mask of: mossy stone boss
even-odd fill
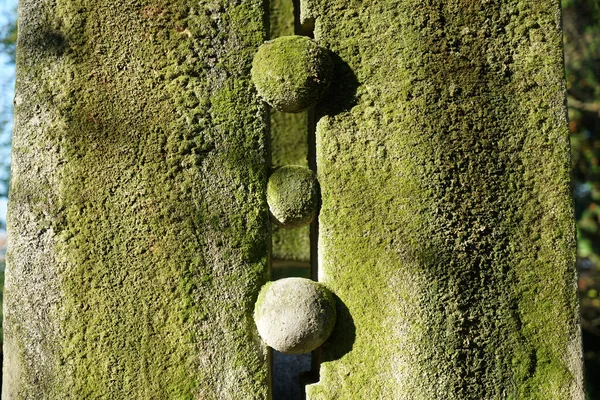
[[[323,285],[305,278],[286,278],[265,284],[261,290],[255,306],[254,317],[259,334],[266,344],[283,353],[290,354],[300,354],[310,352],[324,343],[332,332],[335,324],[336,314],[335,301],[331,292]]]
[[[316,175],[313,171],[306,167],[293,165],[278,168],[269,178],[267,186],[267,200],[271,214],[275,222],[285,228],[294,228],[304,226],[310,223],[314,218],[317,212],[319,200],[319,188]]]
[[[285,36],[266,42],[260,46],[254,58],[251,73],[252,79],[260,96],[276,110],[292,113],[300,112],[317,103],[323,96],[329,86],[333,70],[333,63],[326,49],[320,47],[312,40],[303,36]]]

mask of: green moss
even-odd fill
[[[277,169],[269,178],[267,186],[267,202],[274,221],[278,224],[285,228],[294,228],[308,225],[314,218],[318,210],[319,198],[318,184],[315,173],[306,167],[289,165]]]
[[[273,260],[286,261],[306,266],[310,259],[310,239],[309,234],[310,228],[309,226],[293,229],[288,229],[282,228],[276,225],[272,225],[272,256]]]
[[[252,79],[260,96],[270,105],[277,110],[291,113],[300,112],[317,103],[323,96],[329,86],[332,70],[332,62],[327,52],[319,47],[309,38],[302,36],[283,36],[267,42],[260,47],[254,58],[252,66]]]
[[[266,37],[266,15],[262,1],[248,1],[237,5],[221,0],[139,2],[75,1],[43,2],[21,1],[14,164],[9,230],[14,241],[10,250],[6,294],[6,329],[11,373],[5,376],[4,394],[11,398],[78,399],[88,398],[177,399],[269,398],[267,350],[261,345],[252,320],[253,301],[267,277],[268,210],[264,196],[267,178],[267,111],[257,96],[249,77],[253,54]]]
[[[270,28],[270,38],[273,39],[282,36],[294,35],[295,31],[294,10],[294,4],[293,0],[274,0],[269,2]]]
[[[308,166],[307,158],[308,150],[308,113],[304,112],[295,114],[276,111],[272,109],[271,116],[271,153],[272,165],[276,167],[287,165],[295,165]]]
[[[271,114],[270,138],[271,152],[271,162],[273,166],[294,165],[308,166],[307,160],[308,148],[308,112],[294,113],[285,113],[272,109]],[[274,275],[284,272],[280,268],[292,267],[304,271],[302,276],[311,275],[307,268],[310,257],[310,248],[309,227],[305,227],[291,230],[287,229],[282,229],[275,225],[272,228],[272,264],[275,269]],[[294,34],[293,0],[275,0],[270,2],[271,14],[271,38]]]
[[[387,0],[368,3],[312,0],[309,5],[316,18],[315,40],[336,55],[335,77],[327,96],[316,111],[320,116],[317,127],[318,175],[322,193],[322,208],[319,215],[320,280],[329,286],[347,309],[324,351],[320,382],[307,388],[309,399],[393,398],[398,399],[581,399],[581,357],[577,318],[574,263],[574,230],[569,183],[568,142],[564,97],[559,3],[512,0],[507,2],[430,1],[416,9],[411,1]]]

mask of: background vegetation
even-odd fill
[[[579,284],[586,370],[587,399],[600,400],[600,0],[563,0],[565,41],[565,56],[572,151],[573,185],[578,235],[578,254]],[[7,197],[10,157],[10,139],[12,100],[7,93],[12,93],[11,86],[14,80],[14,63],[17,26],[16,10],[0,16],[0,65],[1,69],[0,80],[0,201]],[[5,239],[0,235],[0,291],[4,280],[4,259]],[[0,219],[0,230],[4,220]]]
[[[588,399],[600,399],[600,196],[600,0],[563,0],[563,21],[565,36],[565,55],[572,153],[573,181],[578,237],[578,254],[579,284],[587,384]]]
[[[14,82],[14,73],[17,27],[17,18],[16,7],[2,3],[0,14],[0,203],[6,204],[9,186],[10,168],[10,152],[12,121],[12,97]],[[0,215],[0,344],[1,346],[3,334],[2,327],[2,299],[4,283],[6,240],[4,215]],[[0,346],[0,360],[2,360],[2,347]],[[0,213],[4,207],[0,207]]]
[[[0,198],[6,199],[8,191],[8,183],[10,172],[10,149],[12,121],[12,97],[14,81],[14,76],[15,54],[17,29],[16,18],[16,9],[12,8],[9,12],[0,13]],[[4,217],[2,219],[0,227],[3,227]]]

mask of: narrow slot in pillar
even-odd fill
[[[313,252],[313,225],[294,229],[285,229],[272,225],[271,279],[276,280],[289,277],[298,277],[311,278],[316,268],[312,268]],[[271,110],[271,163],[272,169],[286,165],[298,165],[312,168],[309,153],[309,125],[310,117],[307,111],[295,114]],[[305,375],[311,376],[311,354],[289,355],[272,350],[272,391],[274,400],[301,400],[305,398]],[[270,7],[271,39],[283,36],[298,34],[299,8],[296,0],[271,0]]]

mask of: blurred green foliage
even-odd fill
[[[588,399],[600,399],[600,203],[600,0],[563,0],[563,23],[565,35],[565,58],[572,154],[573,182],[578,239],[578,255],[579,285],[584,347]]]
[[[9,184],[10,170],[11,123],[12,119],[12,108],[11,103],[12,99],[3,99],[0,102],[0,191],[0,197],[7,197]],[[5,55],[6,62],[14,68],[17,33],[17,11],[15,8],[14,11],[3,16],[3,22],[0,26],[0,53]],[[0,361],[3,357],[2,349],[3,337],[3,330],[2,326],[3,316],[3,301],[5,261],[6,241],[4,237],[0,237]],[[5,92],[9,91],[8,87],[13,84],[13,72],[0,83],[0,89]],[[3,228],[3,224],[0,220],[0,228]],[[1,386],[1,377],[0,379],[0,388]]]
[[[17,25],[17,13],[16,9],[11,13],[6,15],[7,23],[0,26],[0,52],[8,56],[14,65],[16,53]]]

